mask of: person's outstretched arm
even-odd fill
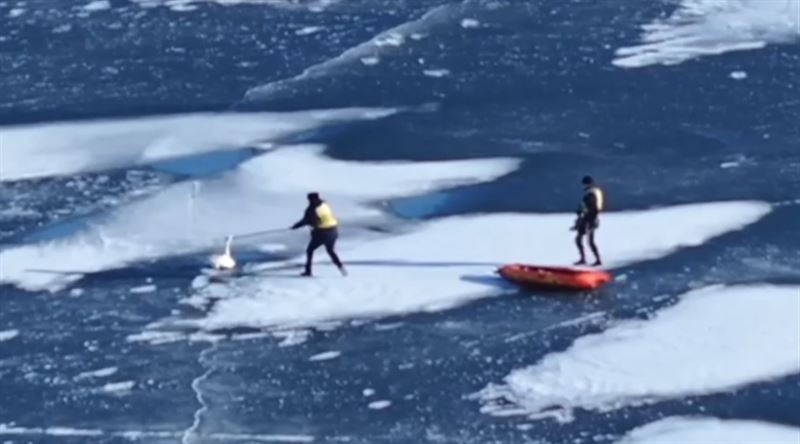
[[[310,209],[306,209],[302,218],[291,227],[292,230],[297,229],[305,225],[311,225],[313,222],[313,217],[312,213]]]

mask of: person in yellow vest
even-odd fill
[[[297,229],[305,225],[311,226],[311,238],[306,250],[306,256],[305,271],[301,274],[304,276],[312,276],[312,264],[314,252],[319,247],[324,245],[328,255],[343,275],[347,275],[345,268],[335,251],[334,247],[338,236],[338,222],[331,208],[328,203],[321,199],[318,193],[312,192],[307,195],[308,205],[301,220],[294,224],[291,229]]]
[[[599,213],[603,211],[604,205],[604,193],[599,187],[595,185],[591,176],[586,176],[581,180],[584,187],[584,192],[580,207],[577,212],[577,219],[571,230],[577,230],[576,243],[581,258],[574,265],[582,265],[586,264],[583,243],[583,237],[588,234],[590,247],[595,257],[595,262],[591,265],[598,266],[602,265],[600,255],[594,239],[594,233],[599,227]]]

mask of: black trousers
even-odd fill
[[[601,262],[600,255],[594,239],[594,233],[599,227],[599,219],[598,215],[590,215],[592,216],[585,217],[578,221],[577,226],[577,235],[575,240],[580,256],[579,264],[585,261],[585,254],[582,240],[583,236],[588,235],[589,244],[598,264]]]
[[[599,228],[599,218],[597,214],[593,215],[590,215],[583,217],[578,221],[577,226],[577,231],[579,235],[584,235],[588,233],[592,233]]]
[[[306,250],[306,256],[305,273],[310,275],[311,274],[314,251],[321,246],[324,246],[328,255],[337,267],[342,268],[342,263],[335,251],[335,244],[338,238],[338,229],[334,226],[333,228],[321,229],[316,229],[312,230],[310,240]]]

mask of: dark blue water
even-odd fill
[[[702,58],[677,65],[625,70],[611,65],[615,49],[638,41],[640,25],[673,12],[676,2],[580,1],[344,1],[314,12],[305,1],[292,6],[199,3],[186,13],[112,0],[110,9],[83,13],[81,2],[33,0],[0,4],[0,125],[203,111],[248,110],[286,111],[355,106],[403,107],[408,111],[383,119],[298,136],[328,145],[327,155],[346,160],[433,160],[511,156],[525,159],[520,170],[493,182],[392,201],[389,206],[400,216],[413,219],[482,212],[572,212],[579,178],[590,173],[603,183],[614,211],[684,203],[747,199],[778,202],[800,199],[800,45],[784,44]],[[788,204],[743,231],[726,234],[702,246],[624,269],[628,278],[592,295],[544,295],[527,292],[487,299],[441,313],[414,314],[314,333],[304,344],[284,348],[270,338],[208,342],[179,341],[156,345],[126,339],[169,315],[200,316],[203,311],[177,302],[188,294],[200,258],[163,259],[88,276],[79,283],[82,292],[28,292],[9,286],[0,286],[0,331],[17,329],[21,335],[0,345],[0,424],[28,429],[55,427],[102,430],[105,435],[69,437],[37,432],[0,436],[0,441],[50,443],[181,442],[202,406],[195,442],[257,442],[256,434],[312,435],[317,442],[390,443],[449,442],[467,443],[610,442],[632,428],[668,415],[706,414],[723,418],[752,418],[799,425],[800,381],[797,375],[724,393],[598,413],[579,411],[571,424],[481,415],[478,403],[467,396],[589,333],[602,331],[610,320],[644,316],[676,299],[653,301],[660,294],[677,295],[701,284],[765,282],[799,284],[800,207]],[[134,169],[0,183],[0,243],[32,242],[60,237],[130,200],[132,191],[222,173],[254,154],[244,146],[240,152],[172,161]],[[335,57],[393,27],[417,22],[413,30],[429,36],[385,51],[376,66]],[[97,381],[76,374],[116,366],[115,381],[137,381],[130,393],[97,393]],[[385,410],[369,410],[362,392],[367,387],[394,404]],[[603,311],[602,320],[547,330],[547,326]],[[345,358],[314,364],[307,357],[328,350],[341,350]],[[132,294],[129,290],[150,280],[159,287],[154,293]],[[462,19],[478,19],[483,26],[467,32]],[[425,76],[423,69],[448,69],[442,78]],[[730,80],[732,70],[748,72],[746,81]],[[309,36],[296,33],[309,25],[322,28]]]

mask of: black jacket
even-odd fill
[[[600,204],[597,199],[596,195],[593,191],[593,187],[587,187],[584,192],[579,209],[578,208],[577,214],[580,219],[587,220],[591,220],[598,217],[600,210]]]
[[[316,228],[319,223],[319,217],[317,216],[316,209],[323,202],[319,202],[314,204],[309,204],[305,210],[302,218],[292,226],[292,229],[296,229],[306,225]]]

